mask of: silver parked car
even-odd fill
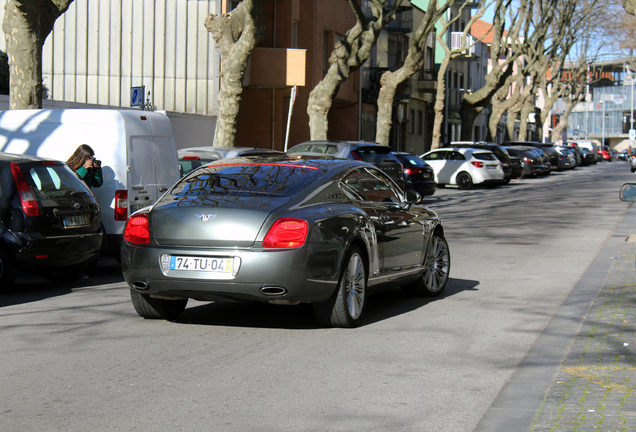
[[[236,300],[281,303],[312,302],[317,320],[325,326],[352,327],[361,323],[368,293],[383,286],[402,285],[407,292],[419,296],[435,296],[444,289],[449,277],[450,255],[441,221],[433,210],[416,204],[421,197],[414,191],[403,192],[383,171],[368,163],[326,156],[297,155],[255,156],[220,160],[194,170],[179,181],[155,204],[132,215],[126,225],[122,250],[122,270],[130,289],[134,308],[141,317],[175,320],[184,310],[189,298],[205,301]]]
[[[217,160],[221,159],[252,155],[283,153],[279,151],[271,149],[251,147],[229,147],[201,146],[199,147],[190,147],[177,150],[179,162],[180,175],[183,176],[198,167]]]

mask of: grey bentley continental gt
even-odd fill
[[[311,303],[319,323],[324,326],[353,327],[361,323],[368,294],[383,287],[400,285],[407,293],[417,296],[438,296],[449,279],[450,255],[441,221],[433,210],[417,204],[421,196],[412,191],[403,192],[383,171],[365,162],[318,155],[252,156],[219,160],[198,168],[183,177],[153,205],[133,214],[126,223],[121,259],[123,274],[130,288],[132,303],[137,313],[144,318],[176,320],[184,310],[189,298],[204,301],[252,301],[282,303]]]

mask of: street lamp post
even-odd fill
[[[605,103],[606,101],[602,99],[600,102],[602,105],[602,139],[601,144],[602,146],[605,145]]]

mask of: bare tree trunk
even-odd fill
[[[527,131],[528,121],[530,113],[534,111],[534,105],[533,100],[527,100],[523,105],[520,114],[520,130],[519,141],[528,141],[528,133]]]
[[[404,70],[401,68],[395,72],[386,71],[382,76],[380,81],[381,85],[377,101],[378,110],[377,114],[376,133],[376,142],[383,145],[389,145],[389,138],[392,125],[392,116],[393,102],[398,85],[404,81],[402,77],[407,73],[396,73]]]
[[[10,73],[10,109],[38,109],[42,107],[42,47],[56,20],[60,16],[67,10],[73,0],[9,0],[5,6],[5,13],[2,25],[5,35]]]
[[[213,142],[215,146],[224,147],[231,147],[235,144],[237,119],[239,114],[243,88],[243,80],[249,57],[259,39],[263,36],[265,29],[263,18],[263,5],[262,0],[244,0],[230,13],[221,15],[209,14],[205,21],[205,25],[217,43],[221,56],[222,65],[220,90],[217,101],[218,108],[215,134]]]
[[[368,21],[356,0],[349,0],[350,5],[356,17],[357,23],[347,33],[344,39],[336,44],[329,60],[330,66],[325,76],[314,88],[310,93],[308,101],[307,111],[309,118],[310,140],[326,140],[328,132],[328,114],[341,84],[355,71],[359,69],[369,57],[381,29],[394,19],[397,11],[401,4],[402,0],[396,0],[387,10],[385,6],[386,0],[370,0],[374,20]]]
[[[508,111],[507,118],[507,129],[508,135],[510,140],[517,140],[517,138],[515,138],[515,126],[516,122],[519,112],[518,110],[509,109]]]
[[[435,24],[443,13],[456,1],[450,0],[438,9],[437,2],[430,2],[425,15],[415,32],[410,36],[408,52],[403,65],[397,70],[393,72],[389,71],[385,72],[381,78],[381,86],[377,102],[378,108],[376,128],[376,141],[381,144],[388,145],[392,123],[392,118],[393,104],[396,92],[399,85],[413,76],[416,72],[422,68],[424,60],[424,51],[427,39]]]
[[[439,148],[442,140],[442,127],[444,119],[444,109],[446,101],[446,82],[445,80],[451,57],[447,55],[442,61],[440,65],[437,77],[437,88],[434,109],[434,120],[433,124],[431,150]]]

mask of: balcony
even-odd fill
[[[475,57],[476,46],[475,45],[476,39],[471,35],[466,35],[466,50],[462,53],[467,57]],[[451,50],[457,50],[461,48],[462,42],[463,32],[451,32],[451,47],[450,45]]]

